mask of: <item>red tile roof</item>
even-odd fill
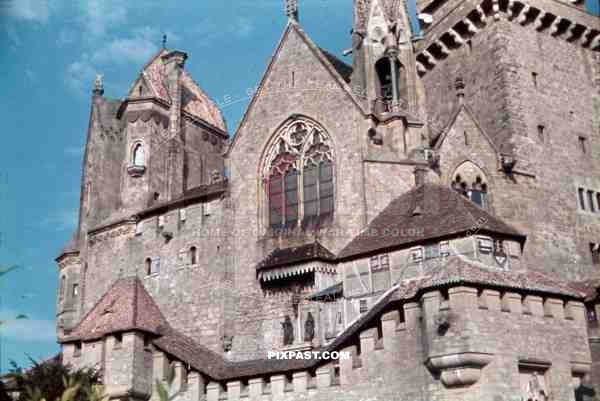
[[[523,243],[526,236],[455,191],[447,187],[433,184],[425,184],[403,194],[391,202],[379,215],[375,217],[363,232],[353,239],[338,255],[339,260],[383,250],[436,240],[476,232],[492,234],[515,239]]]
[[[168,328],[168,323],[153,300],[137,277],[130,277],[117,280],[107,292],[96,304],[80,321],[76,327],[67,335],[58,340],[62,343],[80,340],[89,340],[98,339],[108,334],[129,331],[141,331],[158,335]]]

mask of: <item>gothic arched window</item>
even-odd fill
[[[486,209],[488,206],[488,187],[480,175],[477,175],[473,181],[469,183],[460,174],[456,174],[452,184],[452,188],[483,208]]]
[[[145,166],[145,157],[144,148],[142,144],[141,143],[137,143],[134,148],[132,157],[133,165],[136,166]]]
[[[272,229],[301,227],[306,228],[317,227],[333,218],[334,208],[334,185],[333,152],[331,142],[324,130],[312,121],[304,119],[295,119],[285,124],[280,130],[273,141],[267,153],[262,174],[262,182],[267,198],[269,209],[269,225]]]

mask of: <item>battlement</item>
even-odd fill
[[[176,400],[292,400],[325,397],[332,399],[352,386],[353,394],[349,399],[362,399],[372,392],[371,383],[378,382],[390,395],[429,391],[448,395],[450,390],[476,398],[478,394],[489,394],[492,390],[487,376],[494,375],[508,363],[516,373],[519,361],[538,361],[554,379],[553,392],[567,396],[571,377],[578,377],[590,372],[591,360],[586,344],[586,322],[584,306],[578,301],[549,296],[459,286],[443,290],[428,291],[416,298],[388,305],[380,315],[365,321],[362,329],[348,337],[336,347],[344,358],[312,364],[305,368],[285,370],[256,375],[248,374],[224,373],[225,377],[215,379],[155,347],[153,353],[152,383],[160,380]],[[506,377],[508,387],[517,395],[520,390],[519,376],[514,374]],[[157,400],[155,383],[151,400]],[[536,339],[537,345],[530,341],[533,332]]]
[[[502,20],[530,28],[555,38],[560,39],[593,51],[600,51],[600,31],[598,27],[597,18],[574,7],[565,2],[550,0],[529,1],[511,0],[485,0],[481,3],[463,2],[460,7],[453,9],[436,10],[433,23],[425,28],[425,39],[417,51],[417,69],[420,76],[424,75],[449,56],[451,52],[469,44],[472,37],[476,36],[479,32]]]

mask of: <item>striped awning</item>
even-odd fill
[[[307,263],[294,266],[283,266],[262,270],[258,272],[258,277],[262,282],[285,279],[289,277],[302,275],[314,272],[318,272],[330,274],[336,274],[336,267],[335,265],[319,262],[314,263]]]

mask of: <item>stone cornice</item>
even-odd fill
[[[441,24],[429,28],[423,45],[419,46],[416,57],[417,61],[417,70],[420,76],[424,76],[428,71],[433,69],[439,61],[444,60],[452,51],[462,47],[465,42],[477,34],[481,29],[503,18],[507,20],[536,30],[595,51],[600,50],[600,28],[594,27],[593,20],[597,18],[568,5],[552,0],[538,1],[535,7],[522,0],[511,0],[501,3],[497,0],[491,2],[485,1],[475,7],[468,9],[460,9],[457,23],[445,29],[438,29]],[[564,7],[570,7],[580,15],[566,15],[574,12],[563,13],[557,3]],[[453,9],[448,15],[453,14]]]

